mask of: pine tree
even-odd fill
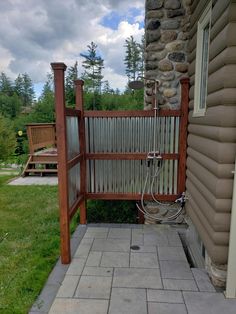
[[[140,56],[139,67],[139,75],[144,76],[144,61],[145,45],[145,36],[143,35],[141,39],[141,43],[138,43],[139,52]]]
[[[104,60],[97,53],[97,45],[93,42],[92,42],[87,46],[88,50],[86,54],[81,53],[80,55],[85,59],[82,63],[82,65],[85,70],[83,74],[82,73],[82,77],[85,82],[85,91],[92,92],[93,94],[93,109],[95,109],[95,107],[99,107],[100,98],[101,90],[102,78],[103,80],[102,70],[104,67]]]
[[[16,145],[16,141],[15,134],[11,120],[8,119],[4,117],[0,114],[0,161],[3,161],[7,159],[11,155],[14,153]]]
[[[134,40],[133,36],[131,36],[125,40],[125,44],[124,46],[126,49],[126,54],[125,56],[124,63],[126,67],[126,73],[129,81],[134,80],[136,79],[138,75],[140,75],[141,70],[140,67],[141,58],[140,49],[140,44],[139,44]]]
[[[65,86],[66,102],[69,105],[74,105],[75,103],[75,91],[74,82],[78,77],[78,62],[76,61],[74,65],[68,68],[65,82]]]
[[[6,75],[4,72],[1,72],[0,75],[0,92],[5,95],[10,96],[12,96],[14,91],[13,90],[12,82],[11,81]]]
[[[25,106],[31,106],[33,103],[35,99],[35,94],[32,81],[28,74],[26,73],[25,73],[22,75],[24,84],[23,87],[24,87],[23,102]]]
[[[23,78],[21,74],[19,74],[15,80],[14,85],[14,90],[17,95],[22,99],[23,99],[24,91],[24,82]]]
[[[28,74],[26,73],[22,74],[21,76],[20,73],[15,81],[15,90],[17,94],[21,99],[24,107],[27,107],[32,106],[33,103],[35,99],[35,94],[32,81]]]
[[[109,94],[111,90],[109,83],[109,81],[107,80],[103,82],[103,86],[102,93],[105,94]]]
[[[142,41],[143,42],[139,43],[135,41],[133,36],[129,36],[125,41],[125,43],[124,47],[126,48],[125,55],[124,63],[125,65],[125,72],[128,78],[128,81],[136,80],[139,75],[143,76],[144,66],[144,38],[143,36]]]
[[[0,114],[1,114],[5,117],[11,118],[15,118],[19,113],[22,106],[22,102],[20,98],[14,91],[13,83],[11,81],[6,75],[3,71],[0,75]]]
[[[47,78],[42,90],[42,94],[41,94],[40,98],[42,98],[48,94],[51,93],[53,93],[53,75],[50,73],[48,73],[47,76]]]
[[[6,95],[8,94],[0,93],[0,114],[1,114],[5,117],[7,117],[11,119],[16,117],[19,114],[22,107],[22,103],[20,98],[14,92],[14,94],[10,96]]]

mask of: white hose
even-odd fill
[[[154,163],[157,159],[161,162],[161,166],[159,168],[158,163],[156,168],[155,169],[154,174],[153,176],[150,172],[149,167],[148,168],[141,197],[141,207],[136,203],[138,210],[148,217],[155,220],[162,222],[166,221],[170,221],[176,219],[181,213],[183,209],[183,208],[182,204],[175,214],[171,215],[166,218],[157,217],[147,212],[144,202],[144,196],[149,176],[150,176],[151,181],[151,185],[150,187],[151,191],[151,195],[154,202],[160,205],[170,207],[174,205],[175,203],[172,204],[168,203],[164,203],[160,202],[155,198],[153,190],[155,177],[156,178],[157,178],[162,170],[163,166],[163,162],[158,159],[156,153],[161,154],[159,153],[161,152],[156,150],[156,146],[157,138],[156,140],[157,120],[157,113],[158,109],[157,102],[157,84],[160,84],[160,82],[155,80],[154,105],[154,113],[153,144],[153,152],[148,153],[148,157],[152,155],[153,161]],[[149,158],[148,162],[152,161]],[[163,146],[164,144],[164,139],[163,141]]]
[[[154,180],[160,173],[162,169],[162,168],[157,167],[153,176],[150,173],[149,166],[147,172],[145,179],[141,197],[141,208],[136,202],[136,205],[139,211],[145,215],[150,218],[161,222],[165,222],[173,220],[177,218],[181,213],[183,209],[183,207],[181,206],[175,214],[171,215],[166,218],[158,217],[151,214],[146,210],[144,202],[144,196],[146,189],[149,176]],[[153,197],[155,201],[161,205],[165,204],[156,200],[154,196],[153,189],[153,180],[152,182],[152,199]],[[175,203],[171,204],[168,204],[169,206],[170,207],[174,205]]]
[[[158,204],[164,206],[173,206],[173,204],[169,203],[163,203],[159,201],[155,198],[153,190],[154,185],[154,181],[156,177],[157,178],[161,172],[163,168],[163,164],[162,162],[162,167],[158,167],[158,165],[153,176],[151,176],[152,180],[151,185],[151,193],[153,201]]]

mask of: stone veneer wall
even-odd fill
[[[187,76],[188,67],[187,58],[188,29],[190,18],[190,10],[189,6],[192,0],[146,0],[145,33],[146,42],[145,43],[145,77],[155,79],[161,80],[158,95],[158,101],[160,106],[166,108],[175,109],[179,108],[180,102],[180,88],[179,79],[184,76]],[[152,106],[152,85],[147,81],[145,91],[145,109],[150,109]]]

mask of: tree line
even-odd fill
[[[0,74],[0,161],[5,159],[14,152],[15,157],[27,153],[26,124],[33,123],[54,122],[55,120],[53,77],[52,73],[48,73],[40,97],[36,99],[33,83],[30,77],[27,73],[19,74],[13,82],[3,71]],[[84,105],[86,110],[96,110],[143,109],[143,91],[137,91],[133,92],[127,87],[122,93],[119,89],[113,90],[107,80],[103,81],[104,60],[98,51],[98,46],[92,41],[87,47],[87,51],[79,55],[83,57],[82,67],[83,71],[81,77],[84,81]],[[125,71],[128,81],[132,80],[143,74],[143,38],[141,44],[134,40],[133,35],[126,39],[124,44],[125,50],[124,62],[125,66]],[[75,97],[74,80],[78,78],[78,63],[76,60],[74,65],[69,67],[66,72],[65,83],[66,104],[73,107],[75,103]]]

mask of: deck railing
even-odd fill
[[[41,149],[45,148],[49,146],[56,146],[56,140],[55,123],[36,123],[32,124],[27,124],[27,134],[29,142],[29,146],[30,154],[32,154],[38,150]]]
[[[182,90],[180,110],[159,110],[157,119],[154,115],[154,110],[114,111],[83,111],[83,81],[79,80],[75,81],[76,95],[76,109],[65,108],[64,73],[66,66],[62,63],[53,63],[52,67],[54,71],[55,85],[56,119],[57,146],[58,152],[59,206],[60,204],[61,246],[61,255],[62,263],[69,263],[71,258],[70,253],[70,238],[69,227],[70,221],[79,207],[80,211],[80,224],[86,224],[86,199],[111,199],[140,200],[145,178],[146,169],[145,162],[148,152],[158,150],[162,157],[164,164],[162,171],[154,183],[155,197],[160,200],[173,201],[185,190],[186,144],[187,131],[188,97],[189,79],[181,79]],[[153,133],[155,120],[156,118],[156,141],[153,141]],[[151,191],[147,189],[144,199],[151,199]]]

